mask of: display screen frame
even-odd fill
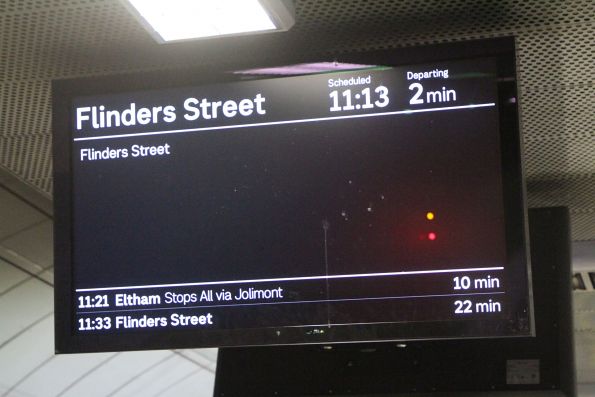
[[[458,338],[475,337],[479,334],[502,337],[534,335],[527,219],[516,79],[516,63],[514,37],[400,48],[370,52],[366,51],[347,53],[331,52],[321,55],[271,58],[257,62],[247,60],[184,70],[152,72],[54,81],[52,86],[54,174],[55,320],[55,344],[57,353],[113,351],[229,346],[302,344],[345,342],[368,342],[386,340],[445,339],[444,335],[454,335]],[[246,74],[229,73],[233,71],[293,64],[323,62],[337,62],[370,65],[395,66],[430,63],[440,61],[453,61],[478,58],[495,58],[497,71],[498,102],[506,244],[508,277],[516,282],[508,284],[508,290],[522,298],[517,312],[524,317],[507,330],[495,330],[502,322],[487,320],[471,326],[458,322],[397,323],[347,327],[340,327],[331,335],[314,333],[300,327],[284,327],[283,338],[279,339],[277,330],[269,328],[217,330],[141,332],[118,334],[78,334],[74,333],[75,305],[73,255],[73,195],[72,140],[73,123],[72,104],[76,97],[104,95],[146,90],[153,90],[246,80]],[[258,78],[277,78],[274,76],[261,76]]]

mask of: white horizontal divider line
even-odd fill
[[[469,109],[495,106],[496,105],[493,101],[492,103],[475,104],[467,105],[445,107],[422,109],[415,109],[387,112],[338,116],[291,120],[231,125],[172,130],[168,130],[149,132],[87,137],[73,138],[73,141],[84,141],[144,136],[176,134],[194,132],[210,131],[227,129],[257,127],[263,126],[304,123],[319,121],[324,121],[371,117],[394,115],[427,112]]]
[[[200,282],[192,283],[163,284],[128,286],[113,287],[91,288],[76,289],[75,292],[110,291],[132,289],[165,288],[178,287],[201,286],[235,284],[294,281],[338,279],[375,277],[432,274],[468,272],[491,271],[503,270],[505,267],[485,267],[481,268],[470,268],[448,269],[411,271],[373,273],[313,276],[278,278],[241,280]]]
[[[328,299],[314,300],[292,301],[261,302],[255,303],[235,303],[223,304],[203,305],[171,306],[144,308],[122,309],[98,310],[84,311],[77,311],[76,314],[89,314],[112,313],[139,312],[148,311],[171,310],[181,310],[224,307],[233,308],[237,307],[254,306],[294,304],[307,304],[311,303],[316,304],[357,301],[384,300],[412,299],[425,298],[433,298],[448,297],[465,296],[504,295],[504,291],[495,291],[491,292],[474,292],[462,293],[440,294],[418,295],[390,296],[359,298],[348,298]]]

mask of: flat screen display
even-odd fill
[[[198,71],[191,77],[160,79],[143,75],[54,82],[54,132],[56,173],[56,344],[59,352],[188,347],[377,341],[384,340],[526,336],[532,333],[521,165],[517,122],[513,46],[499,41],[492,45],[457,45],[353,55],[337,60],[278,67]]]

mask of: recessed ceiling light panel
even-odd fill
[[[260,32],[269,32],[289,29],[294,23],[293,9],[291,1],[275,0],[132,0],[121,0],[160,43],[245,34]]]

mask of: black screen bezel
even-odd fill
[[[238,61],[229,64],[195,68],[186,70],[166,71],[54,81],[52,87],[53,102],[54,207],[55,289],[55,346],[58,353],[205,347],[226,346],[326,343],[341,341],[354,341],[361,342],[389,340],[420,339],[441,339],[446,334],[457,334],[462,338],[480,334],[491,336],[533,336],[532,307],[527,222],[517,101],[509,98],[517,98],[514,37],[402,48],[369,52],[333,53],[324,56],[287,58],[271,58],[258,63]],[[285,329],[280,339],[276,328],[262,328],[249,330],[189,331],[121,334],[81,335],[74,334],[74,302],[72,248],[72,165],[71,160],[72,102],[75,97],[206,84],[213,82],[237,81],[246,77],[222,71],[228,71],[311,62],[330,61],[394,66],[429,62],[477,58],[492,57],[497,61],[500,130],[507,251],[508,276],[515,281],[508,287],[516,289],[515,294],[527,298],[517,307],[519,320],[510,323],[506,329],[502,329],[500,321],[476,322],[474,326],[453,322],[405,323],[341,327],[328,334],[309,334],[301,327]]]

